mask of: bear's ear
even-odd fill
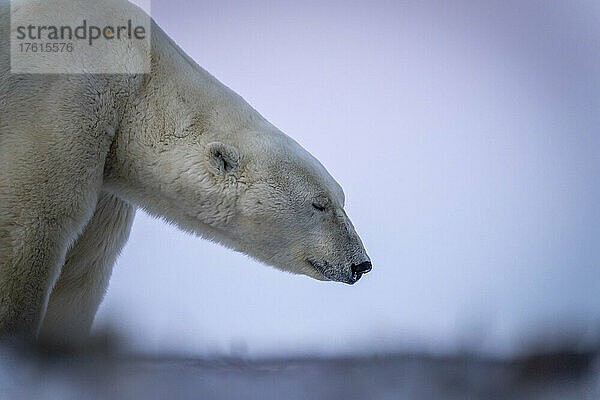
[[[240,158],[238,150],[233,146],[225,144],[221,142],[212,142],[207,145],[208,165],[212,173],[219,175],[223,175],[232,172],[238,167]]]

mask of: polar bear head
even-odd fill
[[[207,143],[205,154],[207,171],[223,194],[231,190],[232,196],[229,222],[224,230],[225,234],[233,240],[233,247],[265,263],[290,272],[304,274],[320,280],[332,280],[353,284],[365,273],[371,269],[371,264],[361,241],[344,210],[344,194],[340,186],[314,157],[289,137],[276,130],[267,128],[237,136],[235,140]]]

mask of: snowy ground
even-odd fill
[[[21,353],[4,347],[0,353],[0,400],[138,399],[332,399],[441,399],[445,400],[494,399],[528,400],[547,399],[600,399],[600,379],[597,352],[579,352],[565,351],[532,355],[512,360],[497,360],[465,356],[440,357],[402,354],[345,358],[314,358],[249,360],[240,358],[206,358],[202,359],[130,357],[107,353],[69,355],[40,351]]]

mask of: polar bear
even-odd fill
[[[151,72],[142,74],[14,74],[10,72],[8,39],[10,28],[8,4],[0,4],[0,234],[0,334],[17,334],[32,338],[45,337],[79,338],[87,334],[107,287],[115,259],[127,240],[137,207],[182,229],[246,254],[272,267],[318,279],[352,284],[372,268],[370,258],[344,210],[344,194],[339,184],[312,155],[266,120],[243,99],[196,64],[152,21]],[[127,2],[101,3],[111,12],[143,12]],[[30,12],[37,2],[24,1],[21,9]]]

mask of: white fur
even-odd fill
[[[0,119],[0,333],[18,332],[36,336],[44,320],[42,332],[45,336],[60,336],[70,339],[87,333],[108,282],[112,265],[126,240],[136,206],[200,236],[213,240],[278,268],[324,280],[354,282],[351,266],[369,259],[345,212],[343,190],[314,157],[268,122],[245,101],[197,65],[156,26],[152,25],[151,74],[140,75],[13,75],[9,73],[7,40],[8,8],[0,4],[0,105],[2,112]],[[113,1],[105,14],[120,12]],[[326,208],[319,212],[312,204]],[[131,12],[131,4],[122,3]]]

